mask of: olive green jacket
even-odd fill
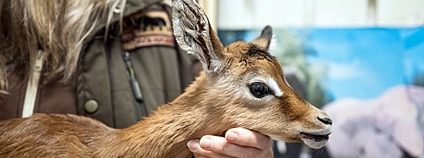
[[[176,98],[193,79],[191,72],[191,57],[177,48],[162,46],[152,46],[139,48],[130,52],[131,57],[130,59],[135,71],[135,75],[140,87],[143,99],[142,102],[137,102],[134,98],[132,88],[130,84],[122,54],[121,37],[109,38],[107,43],[104,42],[103,37],[98,38],[94,38],[88,45],[80,59],[80,65],[78,70],[77,87],[78,113],[84,115],[100,120],[108,125],[118,127],[126,127],[140,120],[141,117],[146,115],[157,109],[158,106],[171,101]],[[133,1],[127,1],[126,14],[142,9],[141,4]],[[86,108],[90,108],[90,100],[95,101],[99,106],[95,112],[88,112]]]
[[[180,49],[175,42],[174,47],[157,45],[141,47],[128,51],[130,55],[130,59],[135,78],[138,82],[142,97],[142,101],[137,101],[134,96],[133,89],[130,83],[128,72],[123,56],[122,36],[118,34],[111,34],[105,41],[104,34],[105,26],[99,26],[90,37],[83,50],[79,59],[79,64],[75,81],[75,84],[66,84],[59,82],[39,86],[34,112],[37,113],[72,113],[87,116],[99,120],[109,126],[120,128],[127,127],[135,123],[153,111],[159,106],[171,101],[183,92],[185,87],[193,81],[193,58]],[[22,106],[25,92],[26,85],[22,86],[12,87],[10,91],[11,95],[0,108],[0,120],[16,117],[21,117]],[[158,9],[166,10],[169,14],[171,10],[169,6],[165,7],[159,0],[127,0],[126,8],[124,10],[124,17],[132,15],[136,12],[147,9]],[[120,14],[116,13],[113,18],[113,22],[118,22]],[[20,81],[11,77],[8,80]]]

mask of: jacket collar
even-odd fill
[[[162,0],[127,0],[126,3],[124,11],[122,14],[122,17],[125,17],[137,12],[155,3],[160,3],[164,1]],[[107,21],[107,16],[105,16],[96,28],[95,27],[90,37],[92,37],[100,31],[105,28]],[[113,15],[111,20],[111,24],[117,22],[121,17],[121,13],[118,11],[121,9],[117,8],[112,8],[115,10]],[[91,39],[87,40],[90,41],[91,41]]]

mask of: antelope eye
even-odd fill
[[[249,87],[250,93],[257,98],[261,98],[266,96],[267,95],[271,94],[271,90],[269,88],[265,83],[259,82],[254,82],[249,85]]]

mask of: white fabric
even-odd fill
[[[42,69],[44,62],[44,52],[40,50],[36,59],[34,66],[33,66],[31,71],[32,73],[29,78],[27,86],[26,91],[23,108],[22,112],[22,116],[23,118],[31,116],[33,113],[37,94],[38,90],[39,81]]]

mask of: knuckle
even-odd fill
[[[218,151],[224,153],[231,152],[232,151],[231,144],[226,143],[222,143],[218,149]]]
[[[191,151],[193,154],[195,158],[205,158],[212,157],[216,154],[212,151],[206,150],[200,147],[197,150],[193,151]]]
[[[207,151],[203,151],[199,152],[193,153],[194,157],[197,158],[206,158],[211,157],[215,154],[213,152]]]
[[[246,146],[254,147],[258,145],[258,142],[254,139],[256,138],[247,138],[243,141],[245,141]]]
[[[259,145],[260,145],[259,148],[262,149],[267,149],[271,147],[272,143],[272,139],[270,137],[266,136],[265,137],[264,136],[262,140],[261,138]]]
[[[274,156],[274,154],[272,148],[270,148],[265,150],[264,150],[262,154],[263,156],[263,158],[273,158]]]
[[[206,158],[206,157],[198,155],[199,154],[194,154],[194,157],[197,158]]]
[[[264,149],[270,148],[272,145],[273,140],[269,137],[268,136],[266,137],[267,141],[265,141]]]
[[[242,150],[240,154],[241,158],[252,158],[256,157],[256,150],[255,150],[252,148],[242,148]]]

